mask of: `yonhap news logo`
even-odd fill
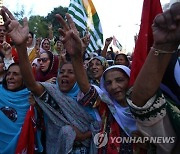
[[[100,148],[106,145],[108,141],[108,137],[106,132],[101,132],[103,133],[97,133],[94,137],[94,143],[98,149],[99,148]]]
[[[157,143],[155,144],[162,143],[169,143],[167,144],[171,143],[171,144],[175,143],[176,140],[175,137],[112,137],[108,138],[107,133],[105,132],[101,132],[103,133],[97,133],[94,137],[94,144],[95,144],[97,148],[102,148],[100,147],[106,146],[106,145],[109,139],[112,142],[110,143],[148,143],[146,142],[153,143]]]

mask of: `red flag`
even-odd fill
[[[24,122],[20,135],[16,149],[16,150],[15,154],[20,154],[25,153],[30,154],[34,154],[35,146],[35,133],[36,129],[35,125],[34,110],[34,109],[31,105],[30,108],[27,113]]]
[[[135,48],[133,56],[133,62],[132,60],[131,70],[130,81],[129,85],[132,86],[147,56],[151,46],[152,46],[153,42],[152,26],[154,18],[157,16],[155,15],[162,13],[162,9],[161,5],[160,0],[144,0],[142,13],[141,20],[140,30],[138,38],[136,42]]]

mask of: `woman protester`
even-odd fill
[[[35,58],[37,57],[36,52],[37,52],[36,49],[36,38],[34,33],[33,32],[29,32],[27,42],[27,51],[29,58],[30,63],[32,63]]]
[[[108,63],[106,59],[104,57],[100,56],[96,56],[92,58],[89,62],[88,69],[87,69],[89,77],[89,79],[90,83],[95,85],[99,86],[101,76],[102,76],[104,70],[108,67]]]
[[[63,43],[59,40],[58,40],[55,42],[54,49],[53,53],[56,55],[60,56],[64,49]]]
[[[113,75],[109,75],[113,81],[113,86],[115,86],[115,81],[120,82],[122,81],[121,88],[114,88],[117,90],[112,90],[112,97],[116,97],[113,99],[118,99],[118,103],[122,100],[122,105],[118,104],[122,110],[116,108],[116,107],[110,98],[108,98],[104,92],[100,90],[97,86],[93,86],[89,83],[87,75],[83,65],[82,42],[76,32],[74,32],[74,23],[70,16],[66,13],[68,24],[64,21],[62,17],[58,15],[56,15],[61,23],[64,29],[60,29],[60,32],[63,37],[62,41],[72,60],[75,75],[80,87],[80,88],[85,95],[79,102],[81,104],[85,106],[92,106],[97,108],[101,117],[102,123],[101,127],[103,132],[104,129],[109,129],[108,132],[109,142],[105,148],[100,148],[99,153],[103,152],[106,153],[111,153],[127,152],[132,153],[134,149],[133,144],[120,146],[119,144],[114,143],[109,139],[113,135],[117,137],[121,133],[122,136],[129,136],[132,132],[136,130],[135,121],[132,117],[131,113],[128,110],[127,103],[125,100],[125,93],[127,89],[129,77],[130,70],[126,67],[126,69],[122,69],[122,68],[126,66],[122,66],[120,70],[119,68],[117,72],[121,75],[117,80]],[[125,120],[120,116],[124,114]],[[107,125],[107,119],[109,123]],[[120,112],[124,110],[123,113]],[[109,71],[112,69],[111,67]],[[122,121],[122,125],[120,124]],[[114,130],[112,133],[112,129]],[[100,101],[103,100],[104,102]],[[108,73],[108,68],[107,71]]]
[[[126,66],[126,69],[122,69],[118,69],[118,71],[121,76],[117,79],[112,77],[116,76],[109,75],[113,81],[113,86],[116,86],[115,81],[120,82],[122,81],[123,84],[120,84],[119,88],[114,88],[117,90],[109,90],[108,92],[112,91],[112,97],[117,97],[118,101],[122,101],[122,104],[117,105],[118,107],[122,105],[121,110],[116,108],[114,104],[111,99],[107,97],[107,96],[101,89],[96,86],[90,84],[83,65],[82,42],[78,35],[73,31],[74,25],[73,21],[67,13],[66,17],[69,24],[68,26],[61,16],[57,15],[57,16],[63,27],[63,29],[60,29],[60,32],[63,37],[62,41],[72,60],[75,75],[80,87],[82,91],[85,95],[82,100],[78,101],[81,105],[93,107],[98,109],[101,117],[102,126],[101,124],[102,131],[108,130],[109,143],[103,149],[103,147],[99,149],[99,153],[103,152],[106,153],[112,153],[127,152],[132,153],[134,149],[132,144],[121,146],[119,144],[113,143],[110,139],[111,135],[117,136],[120,135],[120,132],[126,136],[129,136],[132,132],[136,130],[135,121],[132,117],[131,113],[128,110],[127,103],[125,100],[125,93],[127,89],[128,85],[129,75],[130,71]],[[126,116],[126,120],[121,119],[121,115]],[[120,125],[120,120],[124,124]],[[124,113],[120,112],[124,109]],[[125,67],[124,65],[120,68]],[[108,124],[106,123],[108,119]],[[122,71],[126,70],[128,71]],[[108,68],[107,71],[108,73]]]
[[[139,74],[134,84],[131,96],[132,99],[129,103],[132,112],[137,120],[137,125],[139,129],[145,136],[150,137],[160,137],[171,138],[171,142],[164,142],[156,143],[156,152],[160,154],[161,153],[167,154],[172,153],[179,153],[180,139],[180,104],[178,99],[180,95],[179,90],[180,90],[179,75],[180,66],[178,60],[180,55],[179,52],[178,47],[180,43],[180,3],[174,3],[170,9],[161,14],[156,17],[152,26],[154,41],[153,45]],[[161,82],[167,86],[172,93],[173,91],[175,97],[171,97],[170,91],[160,90],[160,86]],[[166,77],[172,84],[166,84],[168,83],[163,81]],[[172,74],[168,74],[164,71],[169,71],[168,68]],[[172,62],[175,65],[171,65]]]
[[[58,71],[59,61],[58,57],[52,54],[53,53],[49,51],[45,51],[41,53],[40,54],[40,58],[37,59],[37,60],[39,64],[40,65],[35,74],[35,77],[36,81],[44,82],[47,81],[51,83],[55,83],[56,81],[56,79]]]
[[[43,38],[45,39],[41,40],[40,49],[40,53],[44,51],[51,51],[51,43],[49,39],[47,38]]]
[[[126,54],[122,53],[118,54],[117,54],[114,59],[114,64],[117,65],[124,65],[128,67],[130,66],[130,63],[128,58]]]
[[[121,65],[117,65],[109,67],[105,70],[102,76],[100,84],[100,88],[101,88],[104,94],[101,96],[101,100],[105,101],[100,103],[102,104],[96,104],[92,105],[95,107],[95,106],[99,108],[99,110],[102,120],[107,121],[103,123],[103,126],[101,132],[103,133],[105,132],[108,137],[109,138],[124,137],[128,138],[129,137],[134,135],[132,134],[138,134],[137,132],[136,122],[131,113],[126,98],[126,93],[128,89],[128,86],[130,74],[130,70],[128,67]],[[134,142],[124,143],[113,143],[112,140],[109,140],[104,148],[99,148],[99,153],[138,153],[145,153],[145,150],[143,150],[135,144],[132,143]]]
[[[16,148],[21,130],[23,123],[24,125],[24,120],[26,116],[26,114],[30,106],[28,101],[29,93],[30,93],[25,86],[23,80],[20,70],[19,65],[14,63],[9,66],[9,67],[6,74],[2,84],[0,84],[0,95],[1,93],[0,102],[0,121],[1,125],[0,130],[0,153],[2,154],[11,153],[15,153]]]
[[[8,17],[8,9],[3,6],[2,11],[3,18],[6,24],[6,27],[12,40],[16,43],[16,47],[18,52],[19,58],[20,67],[24,81],[27,87],[34,95],[38,104],[44,112],[47,118],[46,125],[46,153],[68,153],[73,152],[80,153],[82,150],[85,153],[96,153],[96,148],[94,148],[93,142],[91,138],[92,133],[99,129],[99,125],[97,121],[83,109],[83,107],[76,102],[72,97],[68,96],[68,94],[74,87],[77,79],[78,83],[82,92],[84,92],[84,86],[82,82],[79,82],[82,78],[76,78],[71,64],[64,64],[60,70],[60,73],[58,77],[58,84],[51,84],[46,82],[42,83],[36,82],[33,76],[26,49],[26,45],[25,43],[29,29],[28,26],[27,18],[23,19],[23,26],[21,26],[17,20],[12,20],[11,17]],[[61,23],[64,21],[59,14],[57,16]],[[81,48],[81,44],[77,41],[76,48]],[[73,63],[74,59],[72,57],[72,63]],[[73,25],[75,27],[74,22]]]

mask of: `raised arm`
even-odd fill
[[[106,58],[108,48],[111,43],[113,38],[111,37],[107,38],[105,41],[105,45],[102,51],[101,56],[105,58]]]
[[[134,84],[132,95],[132,100],[135,105],[139,106],[143,106],[147,101],[150,98],[154,95],[159,87],[166,69],[171,58],[173,52],[177,50],[178,46],[180,43],[180,3],[176,3],[172,5],[171,9],[161,14],[156,17],[152,26],[153,31],[154,43],[142,68]]]
[[[83,65],[83,43],[79,36],[79,34],[72,19],[69,14],[66,14],[67,20],[67,24],[65,21],[60,15],[56,15],[57,18],[61,24],[63,28],[64,29],[59,29],[59,31],[63,37],[62,40],[63,43],[66,50],[69,54],[71,58],[75,75],[79,86],[82,92],[85,93],[89,91],[90,85],[87,77],[86,72]]]
[[[18,51],[19,62],[21,73],[23,77],[23,79],[28,89],[34,94],[38,96],[39,96],[44,92],[44,88],[37,82],[35,80],[33,75],[31,66],[28,58],[26,44],[27,38],[29,31],[28,23],[27,18],[24,18],[23,21],[23,26],[13,17],[11,13],[6,7],[2,7],[1,13],[5,22],[5,26],[8,32],[8,33],[14,42],[15,42],[17,51]]]

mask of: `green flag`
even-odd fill
[[[73,19],[79,32],[83,35],[85,35],[86,31],[88,30],[90,34],[90,43],[87,49],[87,52],[93,52],[99,49],[103,44],[103,35],[100,20],[97,13],[95,8],[92,2],[92,0],[71,0],[70,3],[68,10],[68,12],[71,16]]]

